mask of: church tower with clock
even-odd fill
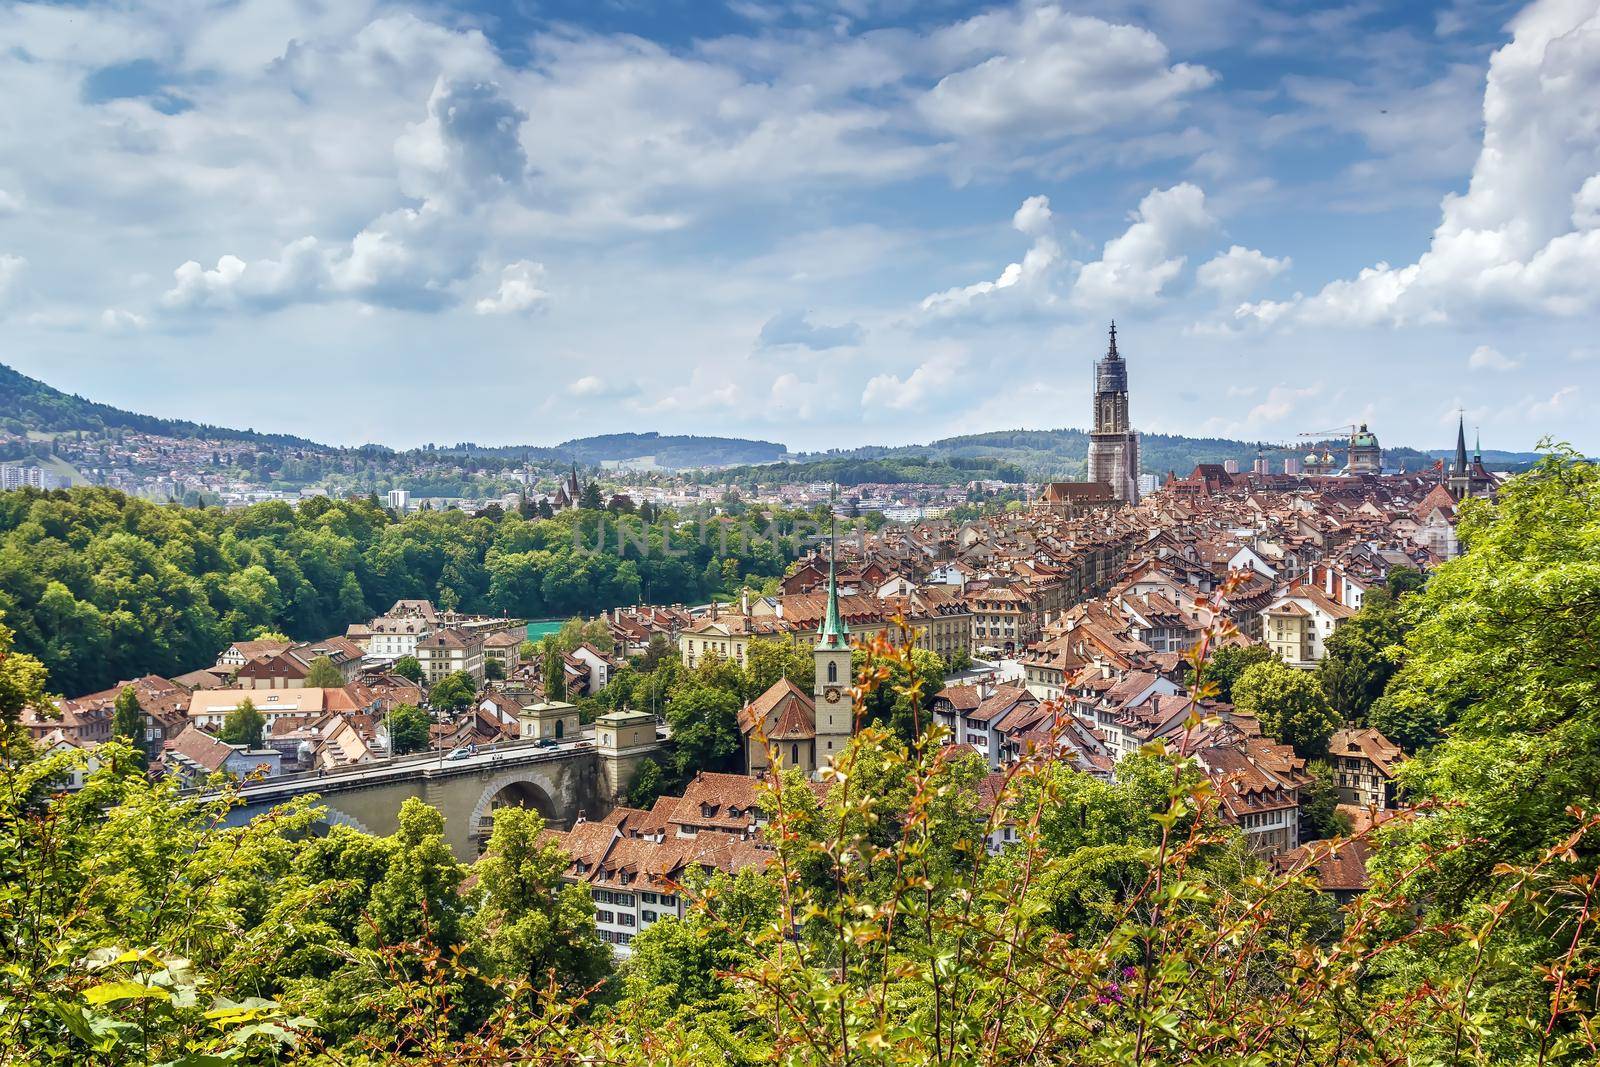
[[[852,692],[851,650],[849,631],[842,622],[838,601],[835,561],[837,553],[836,522],[831,537],[826,609],[820,624],[814,649],[814,687],[816,763],[819,768],[844,749],[853,731],[854,714]]]

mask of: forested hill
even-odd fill
[[[943,461],[962,468],[964,460],[985,459],[1019,470],[1032,479],[1077,478],[1084,476],[1089,434],[1080,428],[1045,430],[1009,430],[942,438],[924,445],[872,446],[810,454],[800,457],[807,462],[831,462],[876,461],[880,463]],[[1260,450],[1275,471],[1282,471],[1284,459],[1298,457],[1311,447],[1311,443],[1253,442],[1234,439],[1143,433],[1141,437],[1141,467],[1147,472],[1188,474],[1197,464],[1236,461],[1241,470],[1249,470]],[[1431,465],[1434,457],[1412,448],[1385,446],[1385,462],[1415,470]],[[1538,456],[1528,453],[1517,462],[1532,462]],[[1339,441],[1324,442],[1337,450]]]
[[[298,448],[322,447],[306,439],[290,435],[262,433],[139,414],[63,392],[0,363],[0,425],[19,435],[28,432],[60,433],[76,431],[97,432],[120,429],[176,438],[196,438],[214,440],[247,440]]]
[[[316,452],[351,452],[292,435],[264,433],[140,414],[69,394],[0,363],[0,427],[20,436],[31,432],[48,434],[124,430],[175,438],[250,442]],[[775,462],[786,454],[785,445],[770,441],[711,436],[675,435],[646,432],[608,434],[571,439],[550,447],[522,444],[488,447],[466,444],[427,449],[434,453],[491,455],[553,463],[575,463],[592,466],[601,462],[653,457],[659,467],[678,468]],[[379,446],[367,446],[357,451],[370,455]]]
[[[310,498],[296,507],[276,501],[236,510],[160,506],[99,487],[44,493],[30,488],[0,493],[0,621],[16,631],[17,648],[45,661],[54,685],[74,696],[148,673],[171,675],[210,665],[229,642],[270,630],[309,640],[343,633],[349,623],[368,620],[402,598],[425,598],[466,611],[525,618],[583,615],[634,603],[695,602],[782,574],[795,552],[794,543],[762,538],[729,538],[724,546],[694,523],[674,528],[671,553],[661,549],[663,522],[640,529],[638,516],[572,509],[551,520],[526,520],[513,513],[474,517],[460,511],[420,511],[399,520],[369,499]],[[632,529],[621,548],[619,526]]]

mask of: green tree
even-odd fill
[[[1229,644],[1215,649],[1206,665],[1206,678],[1218,685],[1217,700],[1227,703],[1233,703],[1233,685],[1249,667],[1276,659],[1273,654],[1264,644],[1238,645]],[[1192,686],[1192,671],[1189,671],[1190,681]]]
[[[441,679],[429,690],[428,701],[432,707],[443,710],[452,711],[464,709],[472,704],[476,696],[476,684],[471,675],[461,671],[457,671]]]
[[[748,642],[746,653],[746,667],[747,681],[745,691],[753,696],[762,694],[781,678],[786,678],[802,691],[809,694],[813,685],[814,657],[808,649],[787,640],[755,638]]]
[[[305,684],[307,688],[340,688],[344,686],[345,680],[337,665],[328,656],[320,656],[313,659],[308,668]]]
[[[602,494],[598,483],[593,480],[584,485],[580,491],[578,506],[583,509],[594,511],[602,510],[604,505]]]
[[[1294,669],[1275,659],[1249,666],[1233,685],[1233,701],[1238,710],[1256,715],[1264,732],[1282,742],[1293,746],[1298,754],[1309,759],[1319,759],[1326,755],[1328,741],[1340,725],[1340,719],[1329,703],[1314,674]]]
[[[692,908],[681,918],[665,917],[645,928],[630,944],[631,954],[624,972],[623,991],[628,1001],[652,1026],[673,1022],[702,1034],[710,1046],[724,1049],[729,1060],[740,1063],[756,1061],[761,1041],[771,1040],[765,1028],[751,1025],[744,995],[731,976],[760,963],[759,933],[778,920],[779,887],[771,875],[751,867],[732,875],[721,872],[695,880],[689,891],[706,906]]]
[[[431,719],[426,711],[415,705],[403,703],[393,708],[387,716],[391,747],[394,755],[402,755],[426,750],[429,746]]]
[[[1415,625],[1406,638],[1406,659],[1371,714],[1372,722],[1398,743],[1422,750],[1398,772],[1408,799],[1440,803],[1435,812],[1387,837],[1378,863],[1393,878],[1426,849],[1458,842],[1416,874],[1412,888],[1433,912],[1452,917],[1468,913],[1494,892],[1499,864],[1522,864],[1539,855],[1555,829],[1573,825],[1569,809],[1593,811],[1600,788],[1600,667],[1595,650],[1600,641],[1600,469],[1564,447],[1552,450],[1531,472],[1506,482],[1493,503],[1471,499],[1462,504],[1459,534],[1468,551],[1434,570],[1424,588],[1407,597]],[[1504,920],[1518,933],[1528,975],[1578,942],[1521,903]],[[1575,885],[1595,875],[1600,857],[1588,838],[1559,868]],[[1584,937],[1582,951],[1593,951],[1593,941]]]
[[[0,621],[0,761],[12,759],[15,751],[25,745],[26,740],[17,728],[23,711],[30,708],[44,709],[50,705],[45,690],[48,672],[37,658],[14,651],[14,632]]]
[[[543,835],[545,821],[532,809],[509,806],[495,810],[493,830],[485,853],[475,866],[478,888],[474,929],[491,966],[500,974],[528,982],[533,989],[544,989],[554,979],[569,994],[585,990],[610,972],[611,954],[596,932],[593,902],[585,886],[561,882],[569,861],[561,847]]]
[[[136,689],[131,685],[123,687],[114,702],[112,730],[113,736],[123,741],[132,749],[136,763],[141,768],[145,766],[147,760],[145,718]]]
[[[1317,669],[1318,680],[1330,703],[1348,722],[1364,723],[1373,704],[1382,694],[1397,667],[1397,647],[1404,637],[1404,627],[1395,603],[1385,589],[1375,588],[1367,592],[1361,610],[1338,627],[1325,643],[1325,654]]]
[[[454,857],[444,836],[444,819],[440,812],[414,796],[403,801],[399,814],[399,828],[391,840],[394,846],[387,868],[372,889],[369,905],[372,926],[369,935],[378,944],[395,945],[407,941],[424,938],[439,946],[461,945],[465,936],[466,903],[458,891],[467,870]]]
[[[648,757],[640,761],[629,784],[626,799],[628,806],[647,810],[651,808],[657,799],[665,793],[670,782],[667,774],[655,759]]]
[[[678,775],[685,779],[700,771],[727,771],[736,769],[741,741],[736,717],[741,703],[736,694],[702,685],[681,687],[667,702],[665,717],[672,728]]]
[[[257,749],[262,745],[266,723],[265,716],[257,709],[252,700],[246,698],[226,715],[218,735],[219,739],[231,745],[242,745],[249,749]]]
[[[555,644],[547,642],[543,654],[542,669],[546,700],[552,702],[564,700],[566,696],[564,657]]]
[[[1427,577],[1423,572],[1408,567],[1396,567],[1390,571],[1386,579],[1386,585],[1390,594],[1397,600],[1410,593],[1418,591],[1426,585]]]
[[[1452,720],[1453,711],[1449,705],[1438,701],[1419,687],[1391,684],[1391,689],[1373,703],[1368,715],[1368,724],[1409,753],[1416,753],[1441,741]]]
[[[398,658],[394,663],[392,669],[394,673],[415,683],[420,683],[423,677],[423,673],[420,663],[414,655],[406,655]]]
[[[880,663],[867,648],[857,647],[852,652],[852,673],[857,675],[870,663],[887,667],[888,680],[863,698],[866,720],[880,723],[892,729],[901,740],[910,744],[920,730],[925,730],[933,723],[929,709],[934,698],[943,687],[945,665],[938,655],[926,649],[912,648],[907,655]],[[912,686],[916,687],[917,698],[912,700]]]
[[[1313,760],[1308,762],[1306,770],[1313,782],[1302,793],[1301,809],[1304,821],[1314,839],[1326,839],[1349,833],[1351,827],[1348,817],[1338,811],[1339,795],[1335,771],[1326,760]]]
[[[505,667],[499,659],[486,658],[484,665],[485,676],[486,680],[495,681],[503,681],[506,677]]]

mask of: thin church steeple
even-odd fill
[[[818,631],[818,647],[844,648],[848,646],[848,632],[843,626],[838,603],[836,571],[837,545],[837,519],[834,509],[837,492],[836,485],[830,497],[830,546],[826,609]]]

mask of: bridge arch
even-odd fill
[[[324,810],[324,814],[320,822],[327,827],[344,826],[368,834],[373,833],[363,822],[324,802],[321,806]]]
[[[506,772],[490,780],[472,811],[469,825],[480,850],[487,844],[492,828],[493,813],[497,808],[510,807],[532,808],[537,811],[549,826],[556,828],[562,828],[558,807],[543,784],[527,770]]]

